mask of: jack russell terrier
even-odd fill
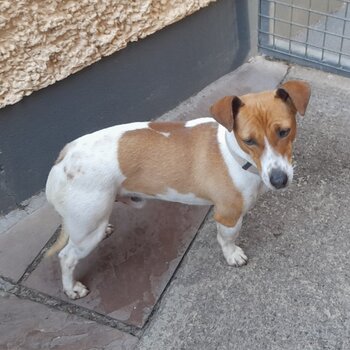
[[[184,122],[139,122],[110,127],[81,137],[71,142],[64,147],[49,174],[46,186],[47,199],[62,217],[62,233],[47,255],[60,250],[59,257],[61,266],[63,288],[68,297],[74,299],[83,297],[88,294],[88,289],[74,278],[74,270],[79,260],[87,256],[113,229],[108,223],[113,204],[117,200],[136,207],[141,207],[145,199],[158,199],[196,205],[214,205],[214,218],[217,223],[217,238],[228,264],[238,266],[246,264],[247,258],[242,249],[235,244],[245,214],[254,204],[259,194],[269,189],[280,189],[290,185],[293,176],[292,157],[292,144],[296,135],[296,112],[304,116],[310,96],[310,86],[305,82],[292,80],[285,83],[275,90],[241,96],[225,96],[209,108],[213,118],[202,118]]]

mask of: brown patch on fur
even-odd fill
[[[243,200],[242,196],[240,201],[233,206],[232,205],[226,208],[222,207],[221,208],[215,207],[214,218],[217,222],[227,227],[234,227],[242,214]]]
[[[142,129],[126,132],[119,141],[118,154],[119,165],[126,178],[122,186],[129,191],[153,196],[164,193],[170,188],[182,194],[192,193],[199,198],[209,200],[214,203],[218,221],[229,226],[234,226],[241,214],[243,205],[243,199],[241,193],[235,188],[229,175],[228,170],[220,152],[217,140],[217,124],[213,122],[186,128],[183,123],[151,123],[150,129]],[[169,137],[165,137],[158,132],[170,132]]]
[[[300,115],[304,116],[306,109],[308,105],[311,93],[311,89],[309,84],[303,81],[297,80],[291,80],[282,84],[281,88],[287,92],[294,106],[299,113]]]
[[[243,104],[241,100],[236,96],[225,96],[210,107],[210,112],[214,119],[222,125],[229,131],[232,132],[234,124],[234,120]]]
[[[59,155],[54,164],[56,165],[62,161],[67,153],[68,152],[69,144],[66,144],[62,150],[60,151]]]

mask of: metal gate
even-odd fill
[[[328,0],[260,0],[259,21],[259,47],[261,52],[268,55],[329,71],[335,72],[343,75],[350,76],[350,12],[349,8],[350,1]]]

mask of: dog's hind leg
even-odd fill
[[[68,297],[75,299],[83,297],[88,294],[88,289],[81,283],[74,278],[74,269],[80,260],[90,254],[95,247],[105,238],[108,233],[108,223],[114,201],[114,197],[113,193],[103,193],[99,192],[94,195],[90,193],[84,197],[81,192],[78,197],[80,198],[79,205],[74,202],[74,197],[68,201],[64,212],[62,213],[64,229],[69,238],[67,245],[60,251],[59,256],[61,267],[63,288]]]
[[[108,217],[106,219],[100,222],[95,229],[85,235],[81,240],[77,241],[70,239],[67,245],[63,248],[59,254],[62,276],[62,282],[64,291],[69,298],[76,299],[86,296],[89,291],[81,282],[75,280],[74,275],[74,270],[78,262],[92,251],[106,235],[106,230],[108,223]],[[64,226],[68,234],[71,229],[80,229],[77,227],[73,227],[72,225],[65,223]]]

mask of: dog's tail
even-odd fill
[[[45,256],[46,257],[50,257],[63,249],[67,243],[69,238],[68,235],[62,227],[62,228],[57,239],[51,247],[46,251]]]

